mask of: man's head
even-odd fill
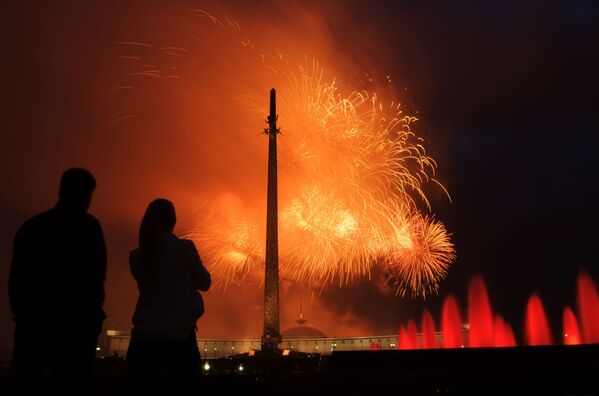
[[[92,174],[85,169],[79,168],[70,168],[63,173],[60,183],[59,195],[61,203],[74,209],[88,210],[91,203],[92,194],[96,186],[96,181]]]

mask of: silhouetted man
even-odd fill
[[[106,249],[102,229],[99,222],[88,212],[96,182],[91,173],[84,169],[73,168],[64,172],[60,182],[59,199],[55,207],[28,220],[18,231],[14,240],[14,247],[8,285],[10,303],[15,323],[13,357],[10,376],[12,394],[37,394],[46,387],[54,394],[72,394],[83,395],[89,393],[98,338],[105,315],[102,308],[104,300],[104,284],[106,268]]]

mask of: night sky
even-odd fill
[[[135,247],[136,231],[147,202],[158,196],[172,197],[178,209],[180,235],[195,225],[192,217],[199,197],[209,190],[253,191],[266,189],[266,174],[259,168],[243,178],[262,181],[238,188],[240,177],[235,170],[255,158],[266,161],[266,144],[244,152],[225,133],[238,120],[237,114],[225,113],[227,90],[235,81],[206,82],[198,77],[194,85],[206,85],[206,91],[192,91],[190,81],[177,81],[167,87],[155,88],[152,98],[134,104],[134,113],[118,113],[107,88],[114,85],[120,71],[115,67],[116,41],[162,42],[191,46],[190,34],[198,34],[205,56],[198,58],[205,80],[220,69],[225,73],[234,69],[218,52],[228,48],[226,39],[211,48],[207,19],[191,16],[190,8],[200,8],[239,22],[243,33],[271,52],[276,48],[296,56],[320,59],[332,72],[344,72],[346,85],[364,85],[363,76],[374,76],[372,87],[397,97],[419,118],[414,130],[426,140],[428,152],[439,162],[438,178],[452,194],[450,204],[438,189],[428,191],[436,217],[452,234],[458,257],[441,283],[439,295],[423,300],[401,299],[378,283],[379,275],[356,281],[348,288],[327,287],[303,307],[310,324],[322,327],[326,334],[395,333],[410,318],[417,318],[425,307],[438,319],[443,296],[452,292],[465,309],[468,280],[476,274],[484,275],[494,311],[502,314],[513,326],[519,340],[526,301],[533,292],[539,292],[557,336],[562,312],[566,305],[575,305],[575,277],[582,268],[599,281],[599,216],[594,205],[599,192],[599,116],[597,114],[599,79],[599,3],[592,1],[495,2],[446,1],[230,2],[175,2],[165,7],[161,2],[102,1],[2,5],[2,101],[0,131],[0,347],[5,353],[11,342],[11,323],[6,288],[13,233],[27,218],[54,205],[60,175],[68,166],[87,166],[99,182],[91,212],[102,222],[109,249],[106,310],[112,326],[127,330],[137,291],[128,272],[127,251]],[[200,323],[200,337],[258,337],[261,329],[261,290],[207,292],[207,313]],[[297,315],[297,298],[282,309],[283,325],[290,324]],[[118,116],[135,113],[135,118],[113,123]],[[293,294],[296,286],[283,284],[287,296]],[[377,84],[390,74],[393,84]]]

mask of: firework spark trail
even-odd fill
[[[359,198],[368,200],[374,194],[381,200],[390,193],[401,196],[402,200],[416,204],[409,193],[414,192],[430,208],[428,200],[422,190],[422,184],[434,175],[436,164],[425,152],[421,144],[411,142],[416,137],[410,130],[410,126],[417,118],[402,114],[398,106],[393,109],[388,122],[386,111],[375,95],[369,96],[366,91],[354,92],[345,98],[340,96],[334,81],[328,84],[322,82],[323,70],[316,64],[300,67],[299,78],[291,76],[287,96],[282,97],[282,108],[289,110],[286,115],[287,129],[301,136],[293,143],[304,152],[296,152],[297,158],[311,159],[312,163],[307,165],[318,174],[330,167],[327,162],[334,158],[340,161],[329,176],[354,186]]]
[[[410,128],[418,119],[405,113],[396,101],[387,106],[376,95],[363,90],[344,95],[334,78],[325,77],[325,69],[315,60],[296,65],[279,52],[270,65],[264,55],[255,53],[255,59],[251,66],[256,79],[277,86],[280,92],[281,126],[284,135],[280,141],[280,187],[286,199],[280,202],[280,276],[319,288],[328,283],[349,284],[356,276],[369,276],[373,269],[380,269],[387,274],[389,284],[401,295],[426,296],[437,291],[438,285],[455,257],[453,245],[443,224],[418,210],[422,203],[429,211],[432,207],[422,187],[429,182],[437,185],[450,197],[444,187],[435,178],[437,163],[427,154],[422,140]],[[196,241],[217,282],[225,286],[244,283],[262,268],[265,244],[261,216],[255,209],[235,207],[225,203],[205,213],[197,227],[188,236]],[[266,115],[265,103],[255,89],[248,88],[246,94],[233,97],[256,120]],[[117,45],[159,50],[164,56],[190,55],[192,51],[176,46],[157,47],[137,42],[119,42]],[[153,65],[144,64],[128,73],[135,76],[162,77],[162,71]],[[202,10],[193,11],[222,27],[222,21]],[[256,51],[248,40],[241,40],[244,51]]]
[[[386,110],[375,96],[362,91],[343,97],[338,93],[335,82],[323,83],[323,70],[315,64],[302,66],[299,73],[290,77],[289,92],[281,107],[286,109],[286,145],[294,148],[293,162],[306,186],[282,213],[282,257],[285,262],[282,273],[301,282],[320,284],[338,279],[340,284],[349,282],[354,276],[368,274],[373,266],[380,262],[389,276],[389,280],[403,296],[407,293],[425,296],[436,291],[439,279],[443,277],[454,256],[453,248],[443,224],[419,214],[413,193],[431,208],[422,188],[423,184],[434,179],[436,164],[410,129],[416,118],[403,114],[398,104]],[[341,227],[347,232],[339,233]]]
[[[360,236],[358,228],[358,220],[349,208],[333,194],[328,194],[314,186],[307,188],[283,210],[281,218],[281,249],[285,264],[282,268],[283,276],[305,283],[314,284],[320,284],[324,281],[331,281],[338,277],[350,274],[364,274],[368,272],[368,263],[363,260],[365,252],[361,250],[365,245],[356,243]]]
[[[107,121],[109,122],[104,123],[105,126],[121,122],[122,121],[131,119],[135,119],[137,117],[134,115],[124,115],[126,116],[122,116],[113,120]]]
[[[425,297],[430,294],[435,294],[438,289],[438,280],[445,276],[448,268],[455,257],[454,249],[444,225],[430,217],[415,213],[402,222],[400,219],[396,224],[401,224],[397,234],[387,239],[387,244],[381,251],[383,264],[389,277],[389,282],[396,287],[399,293],[403,296],[409,293]]]
[[[240,284],[252,275],[252,271],[263,263],[264,253],[263,233],[256,224],[256,220],[247,218],[247,210],[242,210],[238,202],[228,199],[216,207],[205,207],[200,211],[204,214],[203,221],[185,236],[195,241],[200,245],[203,259],[209,258],[208,262],[212,272],[216,275],[215,282],[225,288],[230,284]]]
[[[292,66],[286,69],[287,80],[281,84],[281,109],[285,109],[285,117],[281,120],[284,136],[281,143],[286,152],[281,154],[282,173],[296,181],[292,200],[281,205],[281,275],[305,284],[319,285],[337,280],[340,285],[348,283],[356,276],[369,275],[372,268],[378,264],[388,275],[388,280],[401,295],[411,294],[425,296],[435,292],[455,256],[449,236],[444,226],[433,218],[421,215],[417,208],[417,197],[430,209],[430,204],[422,188],[425,183],[433,181],[437,164],[426,152],[422,142],[409,128],[416,118],[404,114],[397,103],[386,109],[376,96],[363,91],[355,92],[346,97],[339,94],[335,81],[324,83],[324,70],[316,62],[309,66],[306,62],[294,74]]]

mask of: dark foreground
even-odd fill
[[[240,355],[233,357],[207,361],[210,367],[202,378],[204,391],[225,393],[240,392],[251,394],[351,394],[373,392],[377,394],[416,394],[420,395],[463,394],[599,395],[599,345],[553,346],[542,347],[447,349],[404,351],[381,351],[335,352],[330,356],[299,354],[273,357]],[[118,358],[98,359],[96,388],[99,395],[132,395],[125,359]],[[0,373],[0,395],[6,387],[6,366]]]

